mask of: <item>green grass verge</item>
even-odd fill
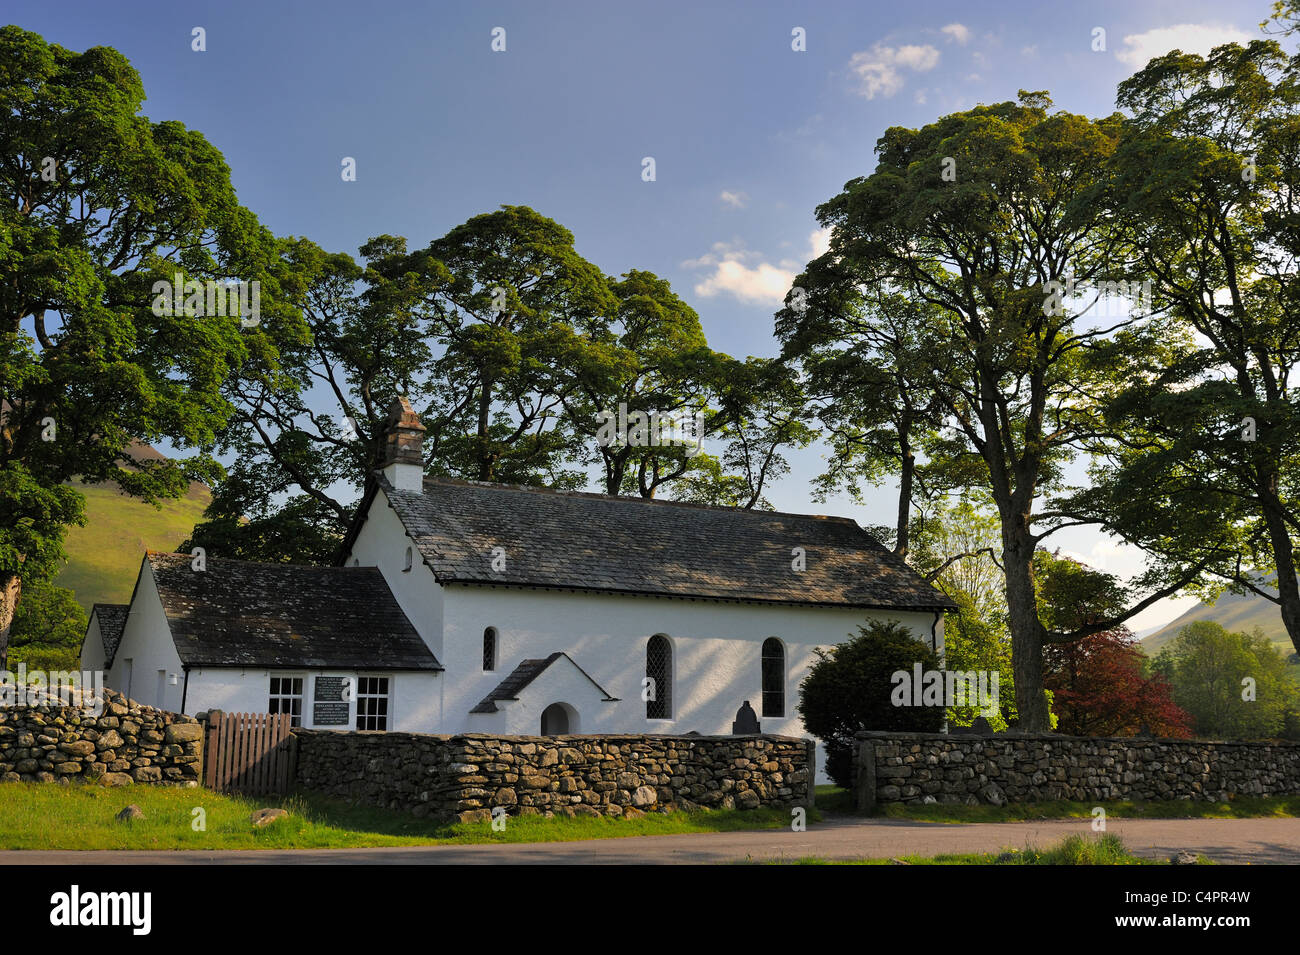
[[[1189,800],[1083,802],[1060,800],[1031,803],[1008,804],[1000,807],[986,804],[971,806],[960,804],[888,804],[872,817],[945,823],[1006,822],[1052,819],[1091,818],[1095,807],[1102,807],[1109,818],[1177,819],[1186,818],[1283,818],[1300,816],[1300,796],[1277,797],[1237,797],[1225,802]],[[816,803],[819,810],[829,813],[855,813],[849,791],[833,786],[817,786]]]
[[[685,813],[649,813],[637,820],[603,817],[552,818],[509,816],[504,831],[493,831],[489,822],[447,824],[418,819],[406,813],[365,807],[304,795],[282,798],[253,799],[217,794],[205,789],[140,786],[121,789],[74,785],[67,787],[36,783],[0,783],[0,849],[125,849],[170,850],[353,848],[423,845],[546,842],[647,835],[785,828],[790,825],[790,811],[767,808],[749,811],[720,810]],[[257,830],[250,824],[250,813],[263,806],[285,808],[290,814]],[[139,806],[145,819],[119,823],[114,816],[130,803]],[[196,831],[197,809],[203,809],[204,831]],[[807,814],[810,822],[820,818],[815,811]]]
[[[890,859],[830,860],[818,857],[806,857],[786,863],[778,862],[773,864],[820,865],[890,865],[902,863],[913,865],[1163,865],[1171,864],[1166,860],[1150,859],[1133,855],[1117,835],[1106,834],[1095,840],[1075,835],[1070,836],[1055,846],[1042,850],[1030,847],[1021,850],[1009,849],[994,853],[947,854],[929,857],[911,855]],[[1198,864],[1213,864],[1203,856],[1198,856]]]

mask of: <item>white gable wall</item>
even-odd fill
[[[589,726],[605,724],[619,703],[607,700],[588,677],[569,659],[562,657],[555,661],[521,691],[517,700],[496,700],[497,713],[471,713],[465,723],[467,731],[511,735],[536,735],[540,732],[542,711],[554,702],[567,703],[572,710],[568,732],[572,734],[597,732]],[[513,670],[518,661],[514,661],[508,669],[495,671],[502,677]]]
[[[170,633],[151,568],[145,559],[142,566],[112,668],[105,675],[105,685],[143,704],[180,712],[184,679],[181,662]],[[165,671],[160,694],[158,685],[158,670]],[[174,673],[178,679],[176,685],[171,685],[170,678]]]
[[[345,562],[345,566],[374,566],[380,569],[399,605],[439,662],[446,666],[443,656],[443,590],[426,564],[389,503],[384,491],[380,489],[376,493],[364,522]],[[410,571],[404,570],[406,548],[411,548],[412,563]]]
[[[87,630],[80,653],[80,666],[83,671],[90,671],[103,670],[106,661],[98,611],[92,611]]]

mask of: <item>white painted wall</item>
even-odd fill
[[[765,733],[807,736],[795,709],[799,685],[815,659],[813,649],[843,642],[868,618],[899,620],[928,645],[935,614],[927,612],[890,612],[791,607],[458,585],[443,587],[444,627],[442,663],[446,668],[443,732],[485,731],[467,713],[524,658],[543,658],[561,649],[620,703],[579,706],[583,733],[728,733],[743,700],[750,700]],[[666,635],[673,646],[673,719],[647,720],[641,694],[647,640],[657,632]],[[786,648],[786,716],[779,718],[762,715],[761,646],[772,635],[782,640]],[[482,633],[489,625],[498,631],[498,670],[482,671]],[[539,714],[549,702],[577,702],[525,693]],[[556,685],[555,693],[579,691]],[[942,619],[937,636],[942,649]]]
[[[588,677],[581,672],[576,664],[563,657],[554,662],[521,692],[518,700],[496,700],[498,712],[489,714],[469,714],[463,725],[466,732],[496,733],[511,735],[538,735],[541,731],[541,717],[543,710],[553,703],[566,703],[572,710],[568,732],[572,734],[600,732],[592,727],[610,721],[613,710],[620,703],[607,700]],[[516,660],[506,672],[496,671],[502,677],[515,668]]]
[[[143,704],[179,712],[184,679],[183,669],[165,617],[150,565],[144,559],[113,666],[105,675],[105,685]],[[158,691],[158,670],[165,673],[161,696]],[[173,687],[169,681],[172,674],[176,674],[177,682]]]
[[[89,671],[102,670],[106,661],[98,613],[92,610],[87,630],[80,653],[80,666],[83,671]]]
[[[379,568],[399,604],[434,655],[443,665],[443,590],[415,547],[388,501],[384,491],[379,489],[371,505],[368,517],[359,532],[345,565],[373,566]],[[411,549],[411,570],[404,570],[407,547]]]
[[[191,715],[212,709],[220,709],[226,712],[268,712],[271,676],[304,678],[304,696],[302,708],[302,724],[304,728],[351,730],[356,726],[356,700],[349,703],[349,721],[347,725],[327,724],[317,725],[313,719],[315,678],[319,676],[351,677],[354,689],[360,676],[387,676],[389,680],[389,731],[438,733],[437,705],[440,675],[435,672],[356,671],[334,669],[308,670],[237,668],[195,668],[190,671],[185,713]]]

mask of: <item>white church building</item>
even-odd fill
[[[845,641],[868,619],[899,620],[922,642],[943,651],[943,613],[954,605],[850,519],[718,507],[424,477],[421,453],[422,426],[407,402],[393,406],[387,464],[370,484],[335,568],[223,560],[219,555],[145,554],[129,606],[96,605],[83,647],[82,667],[105,670],[105,684],[143,703],[192,714],[203,711],[290,712],[297,726],[348,730],[510,734],[611,733],[728,734],[747,700],[765,733],[807,736],[796,711],[800,683],[816,659],[814,651]]]

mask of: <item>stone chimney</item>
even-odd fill
[[[382,470],[385,477],[394,488],[404,490],[422,491],[424,465],[422,457],[422,436],[426,429],[417,416],[407,398],[403,397],[394,401],[390,407],[385,443],[385,455]]]

